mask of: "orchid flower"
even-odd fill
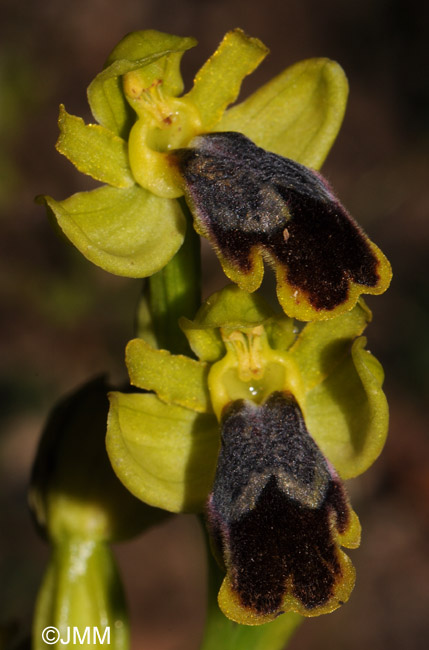
[[[291,611],[310,616],[331,611],[347,600],[354,584],[354,568],[339,546],[358,547],[361,528],[348,500],[342,481],[359,475],[372,464],[382,449],[387,431],[387,404],[381,388],[383,377],[381,366],[365,348],[366,339],[361,335],[372,316],[361,300],[354,309],[332,321],[313,321],[299,330],[294,320],[273,311],[257,294],[248,294],[232,284],[205,301],[194,320],[182,319],[181,326],[197,359],[154,348],[142,339],[134,339],[127,345],[126,358],[131,384],[144,391],[129,393],[111,392],[107,440],[107,448],[114,471],[127,488],[144,502],[174,512],[205,512],[215,554],[226,573],[219,595],[219,605],[226,616],[241,624],[255,625],[274,620],[282,612]]]

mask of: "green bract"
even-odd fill
[[[114,474],[105,451],[105,426],[109,404],[106,395],[108,387],[103,377],[88,383],[58,404],[51,414],[43,433],[33,468],[29,494],[30,505],[37,524],[43,534],[55,543],[78,537],[99,542],[109,542],[129,538],[159,519],[160,514],[136,500],[123,487]]]
[[[46,645],[42,632],[47,626],[55,626],[60,632],[65,643],[70,629],[78,628],[81,635],[91,627],[91,637],[86,639],[88,647],[93,643],[92,629],[97,628],[100,635],[117,650],[128,647],[129,633],[125,599],[113,554],[108,543],[132,536],[166,516],[135,499],[115,477],[105,451],[105,424],[108,406],[106,395],[107,386],[101,378],[89,383],[56,406],[50,417],[42,437],[33,469],[29,497],[30,505],[38,527],[51,543],[52,551],[44,578],[37,599],[34,623],[34,647],[42,650]]]
[[[64,644],[70,639],[73,646],[73,630],[78,629],[81,641],[75,637],[77,642],[88,648],[97,642],[109,643],[114,650],[123,650],[129,647],[130,635],[125,597],[112,551],[105,543],[77,538],[70,538],[55,546],[42,582],[36,603],[33,627],[33,650],[45,650],[47,643],[42,632],[47,629],[57,629]],[[94,640],[93,629],[97,635]],[[46,637],[50,640],[56,637]]]
[[[59,120],[60,134],[57,147],[79,170],[106,185],[93,191],[79,193],[61,202],[47,196],[40,199],[54,215],[65,234],[88,259],[110,272],[131,277],[148,277],[166,265],[182,244],[186,225],[184,214],[177,199],[183,194],[181,178],[168,156],[170,150],[186,146],[195,135],[212,131],[238,130],[251,138],[259,145],[317,169],[323,162],[339,129],[343,117],[347,94],[347,83],[342,69],[335,63],[326,59],[312,59],[293,66],[264,86],[241,104],[226,110],[237,98],[243,78],[254,70],[269,51],[258,39],[248,37],[237,28],[227,34],[214,54],[197,73],[192,89],[184,94],[179,67],[182,54],[196,43],[194,39],[173,36],[152,30],[132,33],[123,39],[110,55],[105,67],[88,87],[88,100],[97,124],[85,125],[81,118],[70,115],[61,106]]]
[[[352,311],[331,321],[309,323],[299,331],[294,321],[283,315],[277,315],[257,294],[248,294],[231,285],[207,299],[193,321],[182,319],[181,325],[199,361],[153,348],[142,339],[134,339],[128,344],[126,358],[131,383],[141,389],[154,391],[150,394],[111,392],[107,440],[108,451],[114,470],[127,488],[146,503],[172,511],[202,511],[215,471],[219,441],[218,422],[224,407],[234,400],[245,398],[260,403],[273,391],[284,390],[292,392],[300,404],[309,432],[343,480],[359,475],[371,465],[380,453],[387,433],[388,413],[386,400],[382,391],[383,373],[378,361],[364,348],[365,340],[361,335],[372,317],[362,300]]]

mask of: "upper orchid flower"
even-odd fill
[[[258,40],[237,29],[227,33],[217,50],[196,75],[192,89],[184,95],[179,66],[183,53],[196,44],[194,40],[151,31],[135,32],[123,39],[108,58],[105,68],[88,87],[89,105],[99,124],[87,124],[60,108],[58,150],[69,158],[79,170],[106,184],[90,192],[78,193],[61,202],[45,196],[44,200],[65,233],[87,258],[110,272],[131,277],[147,277],[163,268],[181,246],[186,228],[185,205],[179,199],[184,194],[194,214],[196,230],[211,240],[229,277],[247,291],[254,291],[262,281],[263,267],[261,254],[276,266],[279,299],[287,314],[305,320],[330,318],[353,307],[361,292],[381,293],[390,282],[390,266],[378,249],[351,222],[322,180],[311,170],[320,168],[341,126],[347,95],[347,82],[340,66],[326,59],[306,60],[287,69],[240,104],[227,108],[236,101],[243,78],[257,67],[269,50]],[[206,156],[210,147],[213,183],[204,172],[196,184],[190,177],[189,166],[184,164],[185,154]],[[267,177],[266,169],[236,163],[244,150],[262,161],[287,158],[290,163]],[[242,223],[250,198],[237,208],[235,217],[230,207],[243,197],[250,182],[260,194],[247,223]],[[229,206],[222,205],[222,219],[228,221],[220,236],[210,205],[210,195],[217,197],[220,189]],[[298,168],[309,191],[295,192]],[[227,247],[223,241],[239,228],[241,235],[233,234]],[[207,139],[212,132],[226,132],[216,138]],[[309,279],[321,276],[318,288]],[[302,206],[306,222],[297,219]],[[238,140],[238,131],[251,140]],[[327,236],[325,220],[331,214]],[[252,238],[243,239],[251,228]],[[263,226],[254,228],[256,218]],[[326,237],[334,243],[328,248]]]

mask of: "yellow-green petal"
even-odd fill
[[[128,343],[126,350],[126,362],[131,384],[143,389],[155,391],[160,399],[170,404],[177,404],[202,413],[211,411],[210,399],[207,384],[208,367],[206,363],[194,360],[182,355],[174,355],[166,350],[160,350],[153,348],[142,339],[134,339]]]
[[[186,336],[190,346],[195,355],[202,361],[209,362],[214,362],[220,359],[226,352],[222,338],[218,329],[202,328],[189,319],[181,317],[179,321],[180,327]]]
[[[316,169],[320,168],[334,141],[341,125],[345,110],[348,92],[348,83],[342,68],[335,62],[325,58],[304,60],[290,67],[254,93],[245,101],[227,111],[216,126],[217,131],[240,131],[254,141],[258,146]]]
[[[241,29],[236,29],[227,33],[218,48],[196,75],[193,88],[185,97],[195,105],[199,112],[204,130],[208,131],[218,122],[227,106],[236,100],[244,77],[251,73],[258,66],[268,53],[268,48],[258,39],[247,36]]]
[[[350,356],[346,357],[328,377],[307,393],[304,410],[306,423],[310,432],[326,456],[335,467],[342,479],[352,478],[366,471],[376,459],[384,446],[388,428],[388,407],[386,398],[382,390],[383,372],[381,365],[364,347],[366,343],[365,337],[359,337],[353,344]]]
[[[154,394],[125,394],[114,392],[109,395],[111,406],[108,422],[107,449],[114,471],[126,487],[137,497],[150,505],[174,512],[197,512],[202,510],[213,481],[219,444],[218,426],[215,417],[209,414],[198,414],[186,408],[161,402]]]
[[[323,381],[344,358],[349,353],[353,340],[362,334],[367,325],[371,320],[372,314],[362,299],[351,311],[329,321],[318,321],[310,322],[303,328],[289,351],[299,366],[306,391],[312,390],[316,385]]]
[[[186,225],[185,219],[178,202],[159,198],[136,185],[129,188],[121,189],[105,186],[89,192],[77,193],[62,201],[57,201],[48,196],[38,199],[45,202],[54,215],[60,227],[68,238],[90,261],[113,274],[130,277],[146,277],[161,269],[175,254],[183,242]]]
[[[183,87],[178,67],[178,63],[182,53],[196,44],[195,39],[179,37],[151,30],[129,33],[115,48],[110,55],[103,71],[98,74],[88,88],[88,100],[93,114],[98,122],[110,130],[123,137],[127,136],[134,119],[133,112],[125,98],[122,87],[122,75],[134,71],[147,68],[148,77],[156,77],[160,70],[166,71],[166,65],[169,71],[165,76],[166,90],[172,94],[179,94]]]
[[[56,145],[57,150],[71,161],[80,172],[87,174],[99,181],[117,187],[122,188],[131,187],[134,183],[128,161],[127,143],[121,138],[102,126],[93,124],[86,125],[81,118],[69,114],[61,104],[58,124],[60,129],[60,135]]]

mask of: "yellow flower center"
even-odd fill
[[[157,79],[148,87],[142,87],[140,77],[134,73],[124,74],[124,92],[138,115],[138,119],[131,130],[129,138],[129,159],[132,172],[137,183],[155,194],[164,198],[177,198],[183,194],[181,179],[175,167],[171,165],[167,154],[170,150],[186,146],[190,140],[202,130],[200,117],[194,105],[188,100],[165,95],[162,88],[162,79]]]
[[[213,365],[209,373],[208,382],[213,408],[216,415],[220,420],[224,409],[229,403],[241,399],[249,400],[261,405],[274,391],[284,391],[293,393],[299,403],[303,398],[303,391],[301,378],[299,370],[295,362],[288,353],[272,349],[269,344],[265,330],[261,324],[256,327],[231,330],[226,328],[221,328],[221,335],[226,348],[226,353],[224,357]]]

